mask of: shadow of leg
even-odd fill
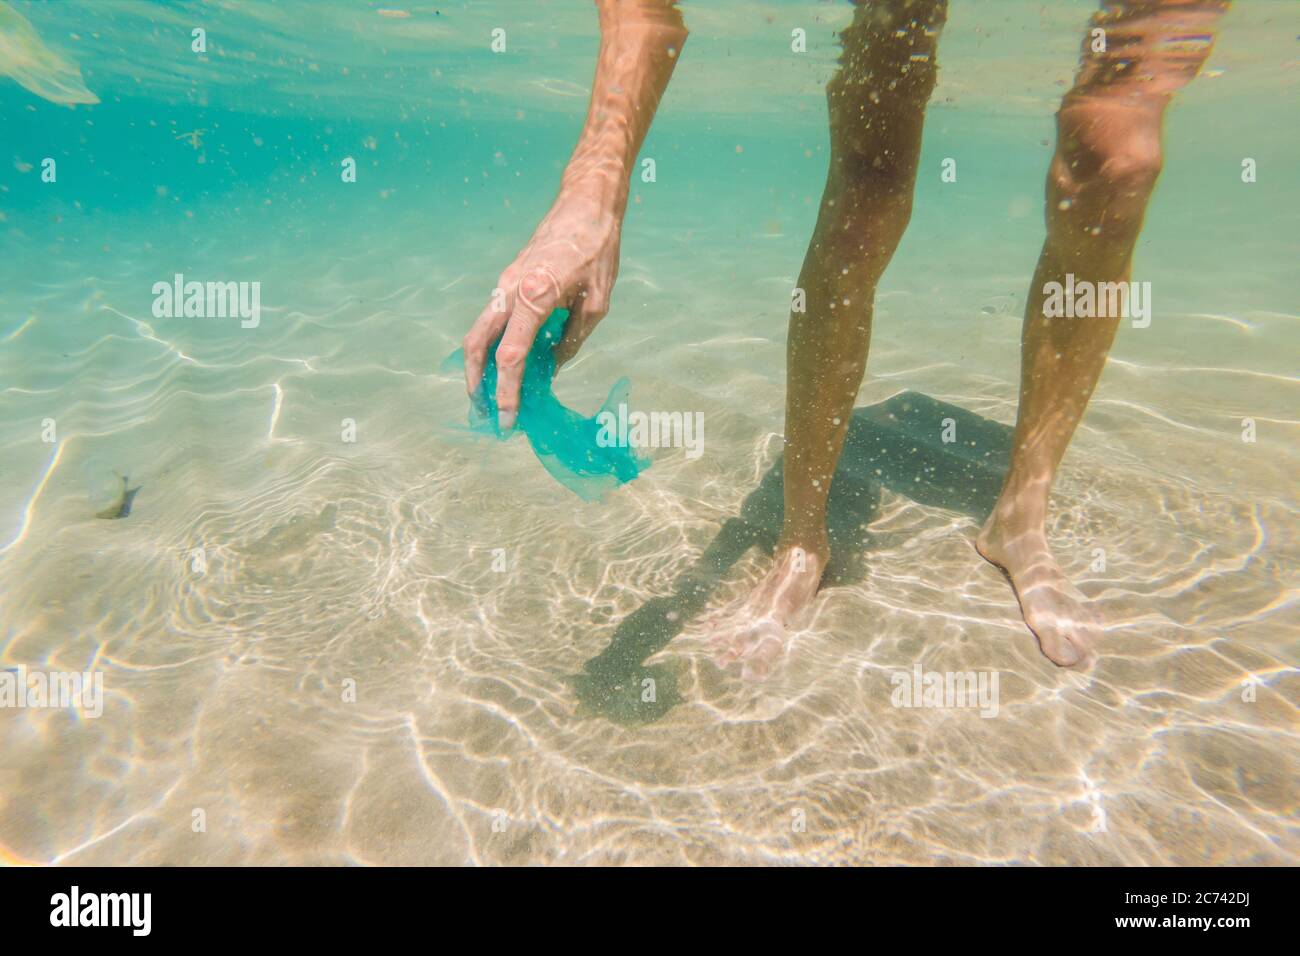
[[[849,584],[864,578],[864,556],[869,550],[869,525],[879,511],[882,486],[928,506],[964,513],[982,521],[991,510],[1003,481],[1011,444],[1011,428],[919,393],[908,391],[876,405],[854,410],[828,501],[827,527],[832,549],[824,584]],[[622,725],[655,721],[680,701],[676,671],[666,664],[644,665],[644,661],[668,645],[707,604],[719,582],[752,545],[773,552],[783,521],[783,459],[778,459],[742,504],[738,516],[727,520],[696,563],[676,580],[673,595],[652,598],[620,622],[606,651],[586,663],[581,674],[570,677],[583,713],[601,716]],[[944,442],[947,419],[954,421],[956,441]]]

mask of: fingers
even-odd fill
[[[562,339],[555,349],[557,368],[562,366],[573,358],[601,320],[608,312],[608,296],[589,291],[574,309],[566,325]]]
[[[493,294],[491,302],[482,312],[462,341],[464,356],[464,368],[467,392],[473,398],[481,382],[489,348],[499,338],[509,319],[515,296],[515,286],[503,276],[500,284]]]
[[[514,427],[519,407],[519,393],[527,355],[541,326],[559,301],[561,294],[559,282],[552,271],[545,265],[527,270],[520,281],[512,310],[505,332],[495,352],[498,372],[496,397],[499,414],[499,426],[504,431]]]

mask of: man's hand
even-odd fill
[[[463,340],[467,389],[472,397],[479,387],[489,348],[500,339],[495,352],[498,369],[496,398],[502,430],[513,427],[518,410],[520,386],[526,358],[540,328],[555,308],[568,308],[570,313],[562,341],[556,347],[557,366],[570,359],[608,311],[610,295],[618,270],[622,209],[589,195],[579,186],[562,192],[519,256],[503,271],[491,299]]]
[[[477,392],[490,349],[497,343],[499,425],[504,431],[514,426],[519,407],[519,391],[526,359],[541,326],[556,307],[568,308],[571,314],[556,350],[557,365],[569,360],[607,312],[618,267],[619,241],[631,170],[688,33],[673,0],[596,0],[601,24],[601,46],[584,130],[563,175],[559,196],[517,259],[502,273],[491,300],[464,339],[466,383],[471,397]]]

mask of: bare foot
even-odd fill
[[[1044,532],[1040,529],[1012,533],[1001,526],[991,517],[977,537],[976,548],[983,557],[1003,571],[1010,580],[1025,621],[1038,640],[1042,652],[1057,665],[1066,666],[1088,662],[1092,656],[1092,648],[1101,635],[1100,622],[1084,596],[1065,576],[1049,550]]]
[[[773,567],[747,598],[736,607],[709,618],[706,624],[719,667],[740,661],[744,679],[763,679],[784,651],[788,629],[801,611],[810,604],[818,589],[826,563],[826,549],[816,552],[797,547],[779,547]]]

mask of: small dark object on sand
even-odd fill
[[[122,489],[118,498],[107,508],[97,513],[96,517],[106,519],[121,519],[130,516],[133,501],[135,496],[142,487],[129,488],[129,477],[125,476],[122,479]]]

